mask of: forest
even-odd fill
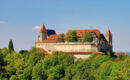
[[[32,47],[29,51],[25,50],[21,50],[19,53],[14,50],[12,42],[10,42],[9,48],[4,48],[0,49],[0,80],[130,80],[130,56],[127,55],[115,57],[114,58],[109,55],[96,55],[94,54],[90,56],[90,57],[83,60],[81,59],[76,60],[78,61],[73,60],[75,59],[73,55],[68,54],[64,52],[53,52],[52,54],[48,55],[44,55],[44,53],[39,51],[39,50],[34,47]]]

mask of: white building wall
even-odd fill
[[[36,48],[40,48],[44,49],[49,53],[54,52],[52,51],[57,51],[70,52],[98,52],[98,47],[96,45],[94,46],[90,43],[83,43],[79,42],[81,43],[37,43],[35,44]]]
[[[77,59],[82,58],[80,59],[85,59],[89,57],[90,56],[92,55],[88,54],[74,54],[73,56]]]
[[[60,43],[55,43],[57,44],[54,44],[55,49],[59,51],[68,52],[97,52],[98,50],[98,48],[97,47],[93,47],[91,44],[79,43],[62,43],[64,44]]]

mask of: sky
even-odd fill
[[[118,52],[121,51],[126,52],[130,52],[130,0],[0,0],[0,48],[7,48],[8,46],[9,40],[12,39],[13,41],[15,50],[18,51],[22,49],[29,50],[34,44],[37,41],[39,33],[39,29],[33,29],[40,26],[42,26],[42,24],[45,24],[46,28],[49,29],[55,29],[57,33],[60,33],[65,32],[70,29],[99,29],[104,35],[107,31],[107,29],[110,29],[113,35],[113,47],[114,51]]]

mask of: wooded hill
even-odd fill
[[[73,56],[63,52],[54,52],[50,55],[45,56],[43,53],[39,52],[39,50],[34,47],[30,49],[30,51],[23,50],[18,53],[13,50],[9,50],[14,48],[11,48],[7,49],[7,48],[0,49],[0,80],[129,80],[130,78],[130,56],[127,55],[118,57],[116,58],[111,58],[110,56],[106,55],[92,55],[88,58],[84,60],[80,59],[78,61],[74,62],[74,58]]]

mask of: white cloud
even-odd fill
[[[0,24],[8,24],[8,23],[4,21],[0,21]]]
[[[41,29],[41,26],[36,26],[34,27],[32,28],[34,29]]]

